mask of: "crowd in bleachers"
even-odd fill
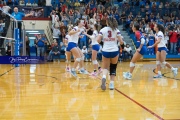
[[[95,2],[93,0],[86,4],[78,1],[77,0],[74,4],[69,1],[63,2],[58,6],[53,9],[50,14],[52,21],[52,25],[53,35],[57,42],[60,47],[65,46],[63,42],[68,29],[70,27],[74,25],[78,19],[83,19],[85,23],[85,26],[89,34],[92,34],[92,26],[95,22],[99,25],[99,29],[106,26],[106,18],[109,16],[114,16],[120,25],[121,23],[124,27],[123,31],[124,30],[128,31],[129,35],[133,34],[131,29],[133,22],[139,22],[140,26],[141,26],[140,30],[146,37],[146,41],[155,41],[154,38],[155,31],[153,29],[154,23],[156,22],[165,26],[166,30],[166,34],[167,46],[169,49],[171,54],[180,54],[179,47],[180,46],[179,41],[180,24],[180,20],[177,12],[179,9],[179,4],[174,4],[174,2],[170,3],[166,2],[165,4],[153,0],[151,1],[147,0],[141,1],[137,0],[133,0],[129,3],[125,1],[121,5],[117,6],[111,6],[111,2],[107,0],[106,2],[93,3]],[[84,35],[82,35],[79,40],[79,46],[85,54],[87,60],[88,58],[88,50],[90,47],[91,40]],[[155,50],[150,48],[148,54],[151,55],[155,54]],[[171,8],[173,7],[177,9],[165,9],[163,8]],[[119,12],[120,9],[124,9],[122,13]],[[136,11],[137,8],[139,8],[139,12]],[[127,55],[131,57],[133,55],[129,54]],[[148,42],[150,44],[154,44],[152,42]]]
[[[60,54],[64,54],[66,46],[64,40],[65,35],[67,34],[68,28],[74,26],[78,19],[83,19],[85,23],[85,26],[88,31],[88,34],[92,34],[92,27],[96,22],[99,26],[98,30],[99,29],[106,26],[106,18],[109,16],[114,16],[120,25],[123,25],[124,29],[122,30],[126,30],[131,36],[133,34],[131,29],[133,22],[139,22],[141,26],[141,30],[146,37],[146,41],[154,41],[154,33],[153,27],[155,22],[164,25],[166,29],[165,39],[167,40],[167,45],[169,49],[169,53],[174,54],[180,54],[180,50],[179,49],[180,45],[179,41],[180,23],[180,17],[179,13],[180,9],[180,4],[173,2],[168,2],[164,3],[157,0],[123,0],[123,2],[118,2],[118,5],[112,5],[110,0],[93,1],[81,1],[75,0],[77,1],[66,0],[65,2],[62,0],[53,0],[49,1],[39,0],[38,1],[32,0],[23,0],[18,1],[14,0],[14,1],[9,0],[5,3],[8,5],[20,5],[23,1],[24,5],[33,4],[37,4],[40,6],[45,6],[45,5],[53,7],[53,8],[50,12],[49,16],[52,20],[52,30],[53,36],[57,43],[60,47]],[[90,46],[91,40],[87,36],[81,35],[79,42],[79,47],[83,50],[84,48],[88,50],[84,52],[86,59],[90,59],[91,44]],[[150,49],[148,53],[149,55],[155,54],[155,49]],[[152,44],[152,42],[148,42],[148,44]],[[131,57],[131,53],[127,55]],[[51,56],[47,58],[52,58]],[[51,48],[53,48],[53,44],[52,46]]]
[[[151,45],[153,44],[155,40],[154,35],[155,35],[155,31],[153,30],[154,24],[155,22],[164,26],[166,30],[165,34],[165,38],[169,52],[167,53],[172,54],[176,54],[180,55],[180,17],[179,13],[180,9],[179,3],[176,4],[175,2],[170,3],[166,2],[165,4],[158,2],[153,1],[153,2],[146,0],[146,2],[142,1],[138,3],[134,4],[132,2],[133,6],[135,5],[140,6],[140,12],[137,13],[139,14],[134,13],[133,15],[133,9],[131,9],[129,14],[124,14],[122,15],[126,17],[126,19],[124,19],[124,28],[129,28],[126,30],[130,33],[128,34],[133,34],[131,28],[133,23],[135,22],[139,22],[141,31],[146,37],[147,42],[150,46]],[[152,48],[151,50],[150,48],[148,54],[151,55],[155,54],[156,49]],[[175,9],[168,9],[172,7],[177,8]],[[134,38],[134,42],[136,43],[136,41]],[[126,13],[128,11],[127,9]]]

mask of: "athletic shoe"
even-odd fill
[[[174,70],[172,70],[172,71],[174,75],[174,77],[176,77],[178,73],[178,68],[174,68]]]
[[[129,74],[129,72],[123,72],[123,75]]]
[[[99,74],[97,72],[93,72],[89,74],[92,76],[97,76]]]
[[[109,82],[111,83],[109,83],[109,88],[110,90],[114,90],[114,83]]]
[[[106,90],[106,79],[104,78],[102,78],[102,82],[101,87],[102,90]]]
[[[75,77],[77,77],[76,71],[74,71],[70,70],[71,75]]]
[[[87,74],[89,73],[85,70],[80,70],[80,74]]]
[[[129,72],[125,73],[123,73],[123,77],[126,79],[131,80],[132,78],[132,74],[131,76]]]
[[[66,67],[66,72],[70,72],[70,67]]]
[[[154,78],[162,78],[162,75],[158,74],[154,76],[152,77]]]

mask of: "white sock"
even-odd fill
[[[158,71],[158,74],[161,75],[161,71]]]
[[[176,69],[172,67],[171,68],[172,71]]]
[[[104,76],[101,78],[105,78],[106,80],[106,75],[102,75]]]
[[[73,68],[70,70],[75,71],[75,69]]]
[[[132,76],[132,73],[128,72],[130,73],[128,74]]]

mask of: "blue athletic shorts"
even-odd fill
[[[158,50],[160,52],[163,50],[167,52],[169,50],[165,47],[159,47]]]
[[[100,48],[99,44],[95,44],[97,45],[92,45],[92,50],[94,50],[98,52]]]
[[[146,54],[147,50],[147,47],[145,46],[143,46],[140,51],[139,53],[142,55]]]
[[[111,52],[106,52],[102,51],[102,55],[106,58],[113,58],[117,56],[118,54],[119,56],[119,51]]]
[[[77,47],[77,44],[72,42],[69,42],[67,47],[66,50],[67,51],[71,51],[71,49],[74,49],[72,48]]]

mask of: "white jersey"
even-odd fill
[[[65,37],[65,41],[66,39],[68,43],[72,41],[71,36],[67,34]]]
[[[77,27],[79,26],[75,26],[73,29],[73,31],[77,31],[79,28],[80,32],[78,32],[72,35],[71,36],[72,41],[70,42],[73,42],[77,44],[79,39],[79,35],[83,32],[85,32],[85,28],[84,27],[80,28]]]
[[[117,36],[121,36],[120,31],[118,29],[114,30],[113,30],[109,27],[104,27],[104,28],[100,30],[99,35],[101,35],[103,38],[103,42],[104,42],[103,46],[102,51],[108,52],[112,52],[117,51],[119,50],[117,42]]]
[[[155,34],[155,39],[158,40],[158,38],[161,38],[161,40],[159,44],[158,43],[158,48],[161,47],[166,47],[166,40],[164,39],[164,35],[160,30],[159,32]]]
[[[93,30],[93,35],[90,37],[92,41],[92,43],[90,44],[94,45],[99,44],[97,41],[97,39],[98,33],[96,29],[94,32]]]

